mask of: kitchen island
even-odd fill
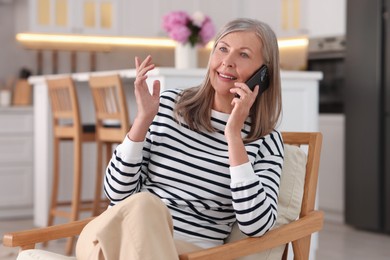
[[[38,226],[46,226],[49,207],[52,165],[52,130],[49,99],[45,79],[58,77],[62,75],[46,75],[29,77],[29,82],[34,85],[34,195],[34,223]],[[279,129],[283,131],[318,131],[318,97],[319,93],[318,82],[322,77],[322,72],[306,72],[282,71],[281,75],[282,81],[282,91],[283,113]],[[136,73],[135,69],[124,70],[78,73],[70,74],[76,83],[83,123],[94,123],[95,119],[92,97],[88,85],[89,75],[104,75],[118,73],[122,79],[127,97],[129,109],[130,121],[134,120],[136,109],[134,94],[132,88]],[[185,88],[197,85],[201,83],[205,74],[205,69],[178,70],[173,68],[157,68],[148,73],[148,83],[151,87],[154,80],[161,80],[161,91],[171,88]],[[82,199],[91,199],[93,194],[94,173],[96,166],[96,157],[95,144],[85,144],[83,148],[83,174]],[[62,144],[61,149],[61,172],[70,171],[72,163],[72,144]],[[65,199],[70,197],[71,191],[71,180],[61,179],[60,198]]]

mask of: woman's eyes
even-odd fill
[[[219,46],[219,51],[223,52],[225,52],[223,53],[228,52],[228,48],[223,46],[221,46],[220,48]],[[242,52],[238,54],[240,55],[240,56],[244,58],[249,58],[249,56],[246,52]]]
[[[241,53],[240,55],[245,58],[249,58],[249,55],[246,53]]]

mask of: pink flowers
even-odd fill
[[[188,42],[194,47],[196,45],[205,45],[213,38],[215,33],[215,29],[213,24],[210,18],[201,12],[196,12],[190,17],[186,12],[182,11],[175,11],[168,14],[163,17],[163,22],[162,26],[164,30],[168,33],[170,37],[174,40],[184,44]]]

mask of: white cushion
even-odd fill
[[[17,260],[38,260],[36,259],[45,260],[76,260],[76,257],[62,255],[47,251],[38,249],[28,249],[30,250],[25,250],[20,252],[18,255]]]
[[[300,211],[303,194],[306,166],[307,156],[303,150],[296,146],[284,144],[284,165],[282,170],[280,188],[278,203],[278,216],[274,228],[275,228],[288,223],[298,218]],[[283,245],[278,247],[245,257],[239,258],[241,260],[265,260],[276,259],[281,260],[285,246]],[[239,229],[237,224],[235,224],[231,234],[226,242],[236,241],[246,237]]]

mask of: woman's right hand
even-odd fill
[[[149,88],[146,82],[147,76],[147,72],[155,68],[155,64],[152,63],[152,59],[150,55],[149,55],[141,62],[139,58],[135,57],[136,72],[136,76],[134,84],[135,91],[135,95],[137,106],[137,113],[136,117],[128,134],[129,138],[134,141],[143,141],[146,135],[148,129],[158,111],[159,104],[160,88],[160,81],[157,80],[153,82],[153,90],[150,94]]]
[[[146,82],[147,76],[147,72],[155,68],[155,64],[152,63],[152,59],[149,54],[141,63],[139,58],[135,56],[136,74],[136,78],[134,84],[135,90],[135,94],[137,105],[137,117],[139,116],[144,119],[148,120],[151,122],[157,113],[159,105],[160,86],[160,82],[157,80],[153,82],[153,91],[154,92],[150,93],[149,88]]]

